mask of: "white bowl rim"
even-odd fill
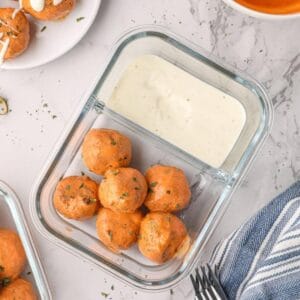
[[[223,0],[223,2],[235,9],[239,11],[252,17],[269,20],[289,20],[293,19],[300,18],[300,13],[284,14],[270,14],[256,11],[246,7],[238,3],[234,0]]]

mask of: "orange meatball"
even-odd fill
[[[120,168],[116,169],[109,169],[105,174],[105,176],[101,183],[99,187],[99,197],[101,204],[105,207],[115,211],[123,212],[127,213],[131,213],[137,210],[143,203],[146,197],[147,193],[147,185],[146,181],[144,177],[138,170],[131,168]]]
[[[18,235],[14,231],[6,229],[0,229],[0,280],[6,279],[9,280],[14,280],[20,275],[24,268],[26,263],[26,257],[24,249],[20,239]]]
[[[29,23],[24,13],[20,11],[14,16],[15,9],[11,8],[0,8],[0,54],[3,49],[4,55],[4,60],[16,57],[22,53],[27,49],[29,43],[30,37],[30,28]]]
[[[36,300],[38,299],[31,283],[23,279],[17,279],[4,288],[0,291],[0,300]]]
[[[189,203],[191,197],[191,193],[187,179],[183,171],[175,167],[159,165],[155,165],[148,169],[146,173],[146,179],[148,183],[149,188],[149,192],[145,201],[145,204],[150,211],[172,212],[181,210],[186,207]]]
[[[141,224],[140,233],[138,244],[139,249],[144,256],[153,261],[157,263],[163,263],[174,257],[174,255],[182,249],[183,245],[185,245],[185,252],[187,249],[185,243],[188,238],[187,230],[185,226],[181,220],[175,216],[169,213],[159,212],[151,212],[143,219]]]
[[[22,0],[23,7],[26,12],[30,14],[37,19],[42,20],[56,20],[61,19],[65,17],[71,12],[74,7],[77,1],[73,0],[63,0],[58,2],[59,1],[51,0],[40,0],[41,7],[33,7],[31,3],[31,0]],[[57,1],[58,4],[56,4]]]
[[[90,218],[94,216],[97,211],[99,207],[99,202],[97,194],[98,188],[98,184],[86,176],[71,176],[63,179],[59,182],[54,193],[54,205],[57,211],[64,216],[71,219],[82,220]]]
[[[96,225],[99,238],[108,248],[115,252],[127,249],[134,244],[137,240],[139,234],[140,224],[142,220],[142,214],[139,210],[133,213],[125,213],[115,212],[109,209],[105,208],[100,208],[98,216]]]
[[[89,170],[97,174],[102,175],[110,168],[127,167],[131,161],[132,153],[132,149],[130,140],[125,136],[121,134],[117,131],[108,129],[91,129],[87,134],[84,140],[82,148],[82,157],[85,164]]]

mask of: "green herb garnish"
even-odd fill
[[[68,184],[66,187],[66,190],[70,190],[71,188],[70,184],[69,186]]]
[[[85,17],[80,17],[75,20],[78,22],[79,22],[85,19]]]
[[[151,188],[152,187],[155,187],[157,184],[157,182],[154,182],[150,183]]]
[[[109,236],[111,241],[112,241],[113,237],[113,232],[110,230],[107,231],[107,232]]]
[[[113,172],[113,176],[114,174],[115,176],[119,174],[121,172],[117,169],[112,171]]]
[[[83,202],[88,205],[92,203],[94,203],[98,200],[97,199],[93,198],[83,198]]]
[[[79,185],[79,189],[80,189],[84,187],[84,183],[81,183],[80,187]]]
[[[40,31],[42,32],[46,30],[47,26],[43,26],[41,30]]]
[[[111,143],[112,145],[116,145],[117,143],[112,137],[111,139]]]
[[[106,298],[110,295],[108,293],[102,292],[101,291],[101,295],[105,298]]]
[[[130,194],[127,192],[126,192],[122,194],[122,197],[126,197]]]
[[[4,277],[1,281],[0,285],[1,287],[5,287],[9,285],[11,283],[11,279],[7,277],[5,279]]]

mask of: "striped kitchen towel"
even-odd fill
[[[300,299],[300,182],[298,182],[273,200],[240,228],[217,246],[211,258],[210,265],[218,265],[220,272],[220,280],[229,299],[248,300],[270,299],[283,300],[289,300]]]

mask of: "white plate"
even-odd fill
[[[96,16],[102,0],[78,0],[75,9],[63,20],[51,22],[47,21],[39,21],[30,17],[31,29],[31,39],[29,47],[23,54],[16,58],[7,61],[0,67],[3,69],[7,69],[11,70],[33,68],[47,63],[61,56],[74,47],[84,36],[92,24]],[[16,7],[17,3],[11,0],[0,0],[0,7]],[[45,30],[41,31],[44,26],[46,26]],[[78,18],[85,18],[79,21]]]
[[[240,12],[256,18],[264,19],[269,20],[289,20],[291,19],[300,18],[300,13],[286,14],[270,14],[257,11],[253,10],[242,5],[238,3],[234,0],[223,0],[223,2]]]

